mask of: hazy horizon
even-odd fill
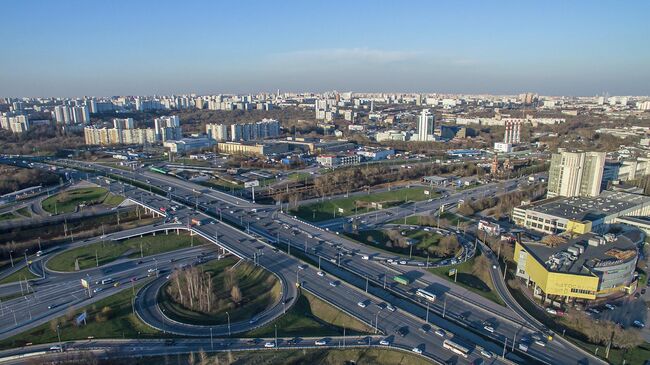
[[[0,59],[0,95],[15,97],[74,97],[87,96],[246,93],[285,91],[290,92],[321,92],[334,90],[360,92],[516,95],[525,92],[556,96],[650,95],[650,47],[645,46],[650,39],[649,2],[635,1],[618,4],[578,1],[568,3],[549,1],[542,6],[530,3],[505,1],[494,4],[477,1],[384,3],[369,1],[253,2],[239,3],[196,1],[177,3],[166,1],[110,1],[84,2],[73,0],[64,3],[41,1],[4,3],[5,20],[0,23],[0,34],[5,42],[5,57]]]

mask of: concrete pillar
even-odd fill
[[[153,235],[154,236],[156,236],[156,232],[154,230]]]

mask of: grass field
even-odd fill
[[[239,190],[243,189],[243,185],[231,183],[227,181],[220,179],[210,179],[206,181],[197,182],[201,185],[214,188],[220,190],[228,192],[232,190]]]
[[[349,237],[364,244],[372,246],[388,252],[397,254],[408,257],[410,251],[410,247],[390,247],[386,245],[390,240],[384,230],[366,230],[358,232],[358,234],[346,233]],[[400,231],[405,233],[405,237],[415,240],[417,243],[413,246],[412,255],[414,257],[427,258],[427,252],[430,252],[430,259],[435,259],[434,251],[433,250],[438,244],[440,240],[443,236],[434,233],[421,230],[414,230],[404,229]],[[435,262],[432,260],[429,262]]]
[[[210,273],[218,303],[220,309],[208,314],[192,311],[173,301],[166,291],[167,285],[159,293],[159,304],[170,318],[186,323],[201,324],[220,324],[227,323],[226,311],[229,313],[231,322],[247,320],[260,313],[277,302],[280,296],[281,284],[273,274],[261,268],[244,261],[235,268],[235,276],[242,294],[242,303],[235,305],[230,296],[230,291],[225,289],[224,282],[228,269],[238,262],[237,258],[231,256],[217,261],[212,261],[201,266],[205,272]]]
[[[15,212],[23,216],[28,217],[32,217],[32,213],[31,212],[28,208],[29,207],[24,207],[19,209]]]
[[[18,218],[20,217],[11,212],[9,212],[0,215],[0,221],[9,220]]]
[[[39,278],[39,277],[30,272],[28,268],[26,267],[23,268],[8,276],[0,280],[0,284],[5,284],[10,283],[17,282],[20,280],[27,280]],[[14,260],[16,261],[15,257]]]
[[[388,349],[366,348],[347,348],[345,349],[292,350],[254,351],[220,353],[208,356],[206,363],[213,364],[233,364],[238,365],[249,364],[282,365],[312,364],[325,365],[355,364],[360,365],[423,365],[431,363],[411,353]],[[133,365],[165,364],[191,365],[188,355],[170,355],[164,356],[134,359],[128,364]],[[194,360],[200,357],[195,355]]]
[[[425,195],[424,190],[429,191],[429,188],[417,187],[412,188],[407,188],[366,195],[359,195],[350,197],[331,200],[300,206],[291,212],[303,219],[310,221],[321,221],[340,216],[347,216],[355,214],[355,206],[368,204],[373,202],[378,203],[382,203],[384,209],[390,207],[402,204],[407,201],[420,201],[437,197],[437,194],[432,192],[430,195]],[[361,213],[366,212],[367,208],[357,207],[357,213]],[[343,209],[342,213],[339,209]]]
[[[329,304],[321,300],[308,292],[302,291],[295,304],[283,316],[264,326],[244,334],[244,337],[265,337],[274,336],[275,332],[275,326],[277,326],[278,336],[332,336],[343,335],[343,329],[345,328],[346,335],[363,334],[372,333],[372,329],[363,323],[352,317],[340,311]]]
[[[57,214],[74,212],[80,204],[85,204],[87,205],[103,203],[116,205],[121,202],[112,194],[108,194],[107,190],[103,188],[93,187],[86,188],[83,188],[68,190],[49,197],[42,202],[43,209],[48,212]],[[108,197],[109,202],[105,202]]]
[[[450,281],[454,281],[454,277],[448,275],[449,271],[453,268],[457,269],[457,284],[490,300],[501,305],[505,305],[505,304],[495,290],[492,281],[485,282],[471,272],[475,264],[477,255],[475,257],[467,261],[457,265],[439,268],[431,268],[429,271]],[[480,251],[476,254],[480,256]]]
[[[150,235],[146,236],[133,238],[122,241],[107,241],[95,243],[63,252],[51,258],[47,263],[48,268],[57,271],[75,271],[75,260],[79,258],[79,266],[80,270],[96,267],[98,261],[100,266],[112,262],[126,254],[130,258],[140,257],[140,248],[142,247],[143,256],[147,256],[188,247],[192,246],[192,239],[195,246],[206,243],[203,239],[197,236],[191,238],[188,233],[182,232],[178,235],[174,232],[170,231],[168,235],[160,233],[155,236]]]
[[[90,336],[97,338],[142,338],[165,337],[164,335],[142,323],[132,312],[132,290],[128,288],[119,293],[77,310],[71,312],[48,323],[43,324],[32,329],[4,340],[0,341],[0,348],[4,349],[24,346],[28,341],[35,344],[57,342],[56,324],[60,324],[60,333],[62,341],[86,339]],[[77,327],[74,318],[85,311],[87,312],[87,324]],[[109,312],[103,309],[109,307]],[[102,310],[107,312],[101,315]]]

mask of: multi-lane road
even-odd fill
[[[483,348],[500,355],[505,352],[510,359],[519,361],[523,358],[549,364],[594,363],[599,361],[561,341],[551,341],[544,347],[532,345],[526,353],[518,352],[516,344],[524,336],[530,336],[542,329],[510,308],[501,306],[473,293],[450,283],[428,272],[426,267],[391,265],[382,260],[364,260],[362,253],[377,256],[371,248],[344,238],[335,232],[293,218],[272,207],[256,204],[182,180],[145,171],[124,171],[76,161],[62,161],[72,168],[83,168],[101,172],[121,182],[103,178],[92,180],[124,195],[136,202],[153,210],[172,205],[185,205],[196,210],[184,209],[188,212],[174,215],[186,226],[192,216],[205,219],[207,213],[214,224],[190,227],[193,231],[238,255],[258,263],[282,278],[289,303],[278,304],[249,324],[263,323],[280,314],[295,296],[289,291],[299,283],[300,289],[309,291],[383,332],[397,344],[421,348],[427,356],[439,362],[452,360],[462,364],[482,357],[479,350]],[[473,196],[493,194],[504,187],[486,185],[479,188],[443,198],[395,208],[388,214],[374,213],[372,224],[378,224],[417,212],[437,209],[442,204]],[[151,295],[142,295],[137,310],[142,319],[154,327],[166,326],[155,303],[145,301]],[[441,346],[444,338],[456,338],[472,347],[468,358],[456,356]],[[433,304],[417,297],[415,291],[422,288],[435,292],[438,297]],[[405,274],[414,279],[412,284],[400,287],[389,279],[395,274]],[[127,185],[137,181],[155,188],[164,197]],[[163,279],[158,279],[147,286],[142,293],[153,292]],[[193,334],[206,335],[210,327],[191,328]],[[173,327],[169,324],[168,331],[186,334],[187,327]],[[212,328],[213,333],[223,333],[227,330],[223,325]],[[438,328],[446,330],[445,336],[438,336],[432,333]],[[405,327],[408,332],[404,337],[395,334]],[[433,328],[428,332],[420,330],[426,323]],[[397,308],[394,313],[386,309],[388,303]],[[493,358],[489,361],[496,363],[509,360]],[[310,262],[313,266],[304,266],[304,260]],[[325,276],[319,276],[318,271],[326,272]],[[367,302],[363,309],[358,302]],[[173,215],[167,210],[167,219]],[[516,183],[505,187],[510,190]],[[557,353],[565,354],[559,359]]]

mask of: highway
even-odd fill
[[[394,273],[404,273],[403,267],[388,265],[384,261],[364,260],[354,251],[375,254],[371,248],[345,239],[335,233],[292,218],[279,212],[273,207],[255,204],[181,180],[145,171],[117,171],[103,166],[67,161],[71,167],[104,171],[114,177],[142,182],[167,192],[168,197],[175,202],[187,204],[254,235],[267,243],[297,254],[311,262],[323,261],[323,270],[335,271],[343,282],[340,287],[345,288],[347,283],[354,284],[354,290],[364,292],[366,287],[377,301],[386,301],[408,309],[398,323],[408,323],[406,317],[419,319],[420,323],[428,316],[429,322],[438,321],[441,327],[458,336],[500,354],[504,341],[508,341],[505,350],[512,351],[511,345],[524,335],[529,335],[539,330],[510,309],[496,304],[433,275],[422,268],[407,268],[416,279],[413,284],[403,288],[395,288],[396,284],[385,285],[386,279]],[[568,364],[586,360],[589,364],[595,360],[556,342],[551,342],[544,348],[531,347],[527,354],[542,362]],[[412,294],[418,288],[429,288],[438,294],[438,300],[428,307],[433,315],[429,316],[424,312],[427,305]],[[429,345],[432,336],[425,334],[422,343],[432,358],[445,359],[450,354],[434,344]],[[124,193],[130,198],[154,209],[161,208],[154,205],[161,202],[148,202],[150,195],[137,188]],[[352,301],[339,304],[353,314],[367,320],[371,317]],[[417,345],[418,339],[409,334],[403,339],[410,345]],[[378,327],[390,333],[390,323],[383,323],[380,319]],[[247,240],[235,244],[239,248],[256,245]],[[562,359],[556,359],[551,355],[558,352],[567,353]],[[205,229],[208,236],[213,233],[202,226],[193,228],[199,233]],[[319,285],[312,290],[318,295],[326,291]],[[308,291],[315,281],[308,280],[303,288]],[[493,331],[485,331],[486,323],[492,325]],[[469,190],[461,193],[486,194]],[[215,226],[220,232],[221,223],[207,226]],[[395,219],[395,214],[407,214],[397,211],[389,220]],[[262,265],[266,253],[259,258]],[[232,230],[241,236],[242,232],[237,229]],[[410,207],[400,207],[410,213]],[[458,197],[445,197],[452,201]],[[109,181],[109,185],[120,186]],[[437,208],[431,203],[432,210]]]

